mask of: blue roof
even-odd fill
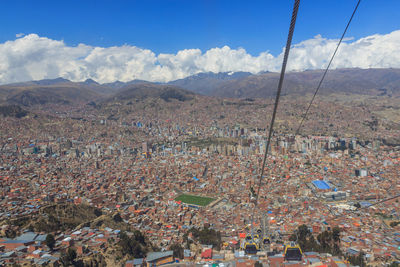
[[[138,258],[133,260],[133,265],[139,265],[143,264],[143,260],[145,259],[142,258]]]
[[[353,248],[348,248],[347,251],[347,253],[354,255],[358,254],[360,252],[358,251]]]
[[[325,181],[321,180],[316,180],[312,182],[314,185],[315,186],[319,188],[320,189],[324,189],[322,190],[329,189],[330,189],[330,187]]]
[[[23,234],[16,238],[14,239],[17,240],[22,241],[20,240],[34,241],[37,236],[37,234],[33,232],[27,232]]]
[[[361,201],[360,204],[362,207],[368,207],[372,205],[370,202],[366,201]]]
[[[310,262],[310,264],[321,262],[321,260],[317,258],[310,258],[306,259]]]
[[[224,255],[214,255],[213,254],[212,259],[216,260],[219,259],[224,259]]]
[[[184,257],[190,257],[191,255],[191,251],[188,249],[184,249]]]
[[[47,236],[48,235],[37,235],[35,239],[35,241],[45,241]]]

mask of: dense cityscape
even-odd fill
[[[349,264],[351,256],[353,263],[361,254],[364,263],[378,265],[399,258],[399,202],[396,198],[379,205],[373,204],[399,193],[398,175],[400,166],[400,150],[396,146],[384,144],[381,139],[314,135],[295,135],[276,133],[273,138],[259,194],[259,204],[254,208],[261,163],[266,147],[265,129],[240,124],[229,118],[208,121],[199,114],[204,123],[191,123],[183,116],[185,101],[170,100],[161,115],[148,114],[152,109],[146,109],[147,117],[140,114],[105,118],[101,112],[109,112],[116,103],[106,104],[96,111],[90,104],[72,110],[61,108],[52,116],[50,111],[18,118],[7,116],[1,120],[2,141],[0,174],[2,187],[0,219],[2,223],[0,244],[3,251],[1,258],[2,263],[35,264],[59,264],[68,260],[68,249],[75,251],[75,260],[86,264],[121,265],[126,266],[172,262],[173,258],[184,263],[230,263],[239,266],[258,263],[273,266],[283,265],[285,244],[301,229],[308,231],[304,241],[293,240],[302,244],[303,256],[300,264],[338,266]],[[121,233],[127,233],[130,237],[138,229],[147,242],[141,250],[123,252]],[[254,254],[245,254],[246,237],[258,231],[268,242]],[[322,249],[323,235],[334,230],[339,228],[340,236],[334,243],[331,239]],[[203,238],[192,231],[204,231],[217,232],[218,239]],[[176,114],[166,112],[169,106],[181,106],[181,112]],[[50,249],[45,240],[50,233],[56,242]],[[76,118],[77,111],[86,115]],[[309,243],[312,235],[314,244]]]
[[[399,1],[328,0],[324,1],[192,1],[182,0],[86,1],[12,0],[1,4],[0,57],[0,267],[189,267],[400,267],[400,30],[398,26]]]

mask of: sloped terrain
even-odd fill
[[[336,70],[329,70],[318,94],[332,94],[339,93],[368,95],[385,96],[391,96],[395,97],[400,96],[400,69],[338,69]],[[248,97],[263,98],[267,98],[275,96],[277,87],[279,80],[279,73],[264,73],[266,74],[254,75],[227,82],[214,90],[213,95],[224,97],[234,97],[243,98]],[[283,95],[300,95],[312,93],[314,92],[323,74],[323,70],[311,70],[313,71],[295,72],[290,72],[286,73],[283,87]]]
[[[140,101],[148,98],[152,98],[156,99],[158,98],[162,99],[167,102],[173,100],[177,100],[182,102],[193,99],[194,93],[187,90],[182,89],[178,87],[169,85],[163,85],[149,84],[145,83],[143,84],[139,84],[131,85],[124,87],[118,92],[114,95],[107,99],[106,102],[117,101],[130,101],[135,100]]]

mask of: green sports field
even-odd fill
[[[184,203],[188,204],[192,204],[200,206],[206,206],[215,200],[215,199],[207,197],[198,196],[185,194],[182,194],[175,199],[175,201],[181,201]]]

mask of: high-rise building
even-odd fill
[[[142,153],[147,153],[148,151],[148,143],[147,142],[143,142],[142,145]]]

